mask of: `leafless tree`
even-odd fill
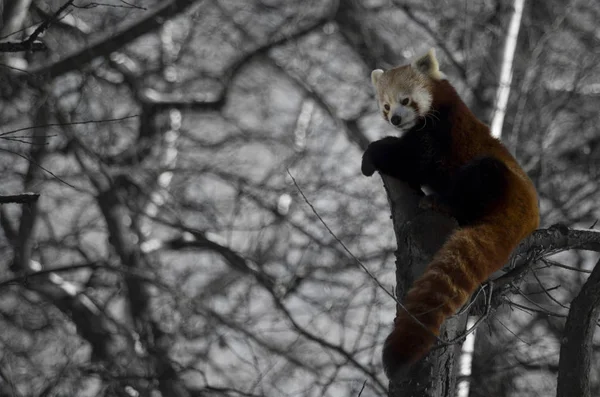
[[[514,11],[509,1],[306,1],[164,0],[138,1],[2,1],[0,56],[0,187],[0,396],[400,396],[453,396],[458,383],[469,383],[471,396],[566,395],[575,389],[582,396],[599,394],[598,287],[600,240],[592,225],[598,217],[598,78],[595,25],[599,12],[592,1],[525,1],[512,69],[512,82],[501,135],[534,179],[539,192],[543,227],[518,248],[502,276],[485,286],[465,311],[448,322],[443,344],[413,370],[411,379],[386,380],[381,369],[380,352],[397,310],[393,292],[400,297],[456,223],[440,214],[416,210],[416,193],[393,180],[360,177],[360,157],[368,142],[390,133],[378,114],[368,78],[371,68],[398,65],[433,46],[437,48],[444,70],[473,110],[486,122],[493,120],[508,28]],[[460,375],[458,362],[468,314],[477,320],[473,371]]]

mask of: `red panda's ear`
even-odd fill
[[[376,90],[377,88],[377,82],[384,72],[382,69],[376,69],[372,71],[371,76],[372,83]]]
[[[412,68],[430,77],[438,80],[443,78],[443,76],[439,69],[439,64],[435,55],[435,51],[432,47],[426,54],[413,60],[411,64]]]

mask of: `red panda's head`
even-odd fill
[[[373,70],[371,77],[377,95],[377,99],[384,118],[393,126],[403,132],[407,131],[414,127],[420,119],[425,118],[430,111],[433,100],[433,85],[436,80],[441,80],[445,78],[439,69],[439,65],[433,49],[430,49],[426,54],[413,60],[411,64],[397,67],[386,71],[379,69]]]

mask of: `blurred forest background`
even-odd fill
[[[394,285],[394,236],[382,180],[360,176],[360,157],[367,143],[392,132],[379,115],[369,78],[371,69],[392,67],[435,47],[443,70],[475,113],[489,124],[494,113],[504,43],[513,9],[513,1],[468,0],[244,0],[75,0],[37,38],[48,50],[0,53],[0,196],[37,193],[0,207],[0,396],[359,396],[384,396],[388,385],[379,361],[382,343],[392,326],[395,304],[332,237],[302,197],[290,174],[331,230],[388,289]],[[512,84],[501,137],[528,171],[539,191],[543,228],[560,221],[570,227],[591,228],[599,217],[600,130],[600,3],[596,0],[526,0],[515,55]],[[462,379],[470,384],[470,397],[555,396],[560,342],[568,307],[595,264],[598,254],[568,251],[536,263],[508,302],[477,329],[472,374]],[[67,0],[5,0],[0,35],[3,41],[22,42],[44,21],[49,21]],[[591,394],[600,396],[600,334],[596,331]]]

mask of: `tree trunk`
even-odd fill
[[[382,176],[389,200],[398,248],[396,252],[396,276],[397,282],[396,297],[401,301],[415,279],[420,276],[433,256],[443,244],[449,234],[458,226],[455,220],[439,213],[419,209],[419,201],[422,195],[401,182],[386,176]],[[447,397],[455,396],[457,365],[460,354],[460,343],[440,348],[434,348],[427,356],[412,367],[406,377],[391,379],[388,393],[390,397]],[[451,340],[459,336],[465,329],[467,315],[450,317],[441,328],[440,340]]]
[[[572,302],[566,322],[560,350],[559,367],[557,390],[557,397],[569,397],[573,396],[584,397],[591,397],[590,384],[590,368],[593,351],[593,338],[600,315],[600,261],[598,261],[593,271],[577,296]]]

